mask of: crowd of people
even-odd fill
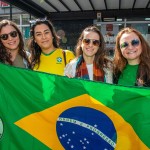
[[[39,71],[54,74],[65,76],[72,78],[80,78],[86,80],[91,80],[99,82],[103,82],[128,86],[139,86],[150,87],[150,46],[139,31],[131,27],[126,27],[119,31],[116,37],[116,43],[114,49],[114,55],[113,60],[107,57],[105,48],[105,44],[103,36],[99,29],[94,25],[86,27],[81,33],[76,45],[74,52],[68,50],[64,50],[59,46],[60,39],[57,35],[55,29],[53,25],[50,21],[45,19],[43,20],[38,19],[32,26],[30,35],[31,35],[30,41],[28,47],[28,52],[24,47],[24,43],[23,36],[20,30],[15,23],[9,20],[2,20],[0,23],[0,62],[10,65],[18,67],[31,69],[35,71]]]

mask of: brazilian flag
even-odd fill
[[[9,66],[8,65],[0,64],[0,150],[150,150],[150,89],[148,88],[128,87],[84,80],[53,75]]]

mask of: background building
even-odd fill
[[[128,26],[133,27],[140,31],[150,44],[150,1],[148,0],[136,1],[138,0],[128,0],[124,1],[118,0],[106,0],[102,1],[94,0],[38,0],[24,0],[26,1],[18,0],[1,0],[0,16],[0,20],[6,18],[15,21],[23,32],[25,39],[28,39],[31,24],[28,21],[37,18],[42,18],[46,17],[53,22],[54,25],[58,34],[61,38],[61,45],[64,49],[68,49],[73,50],[77,42],[77,40],[81,32],[85,27],[93,24],[97,25],[103,34],[105,39],[106,45],[107,50],[109,55],[112,55],[115,43],[115,38],[118,31],[124,27]],[[9,3],[9,5],[5,3]]]

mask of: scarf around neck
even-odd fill
[[[80,56],[77,60],[76,70],[75,77],[85,79],[89,79],[88,68],[87,70],[86,62],[84,60],[83,56]],[[93,63],[93,80],[96,81],[100,81],[104,82],[104,74],[102,70],[96,66],[96,63]]]

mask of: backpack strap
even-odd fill
[[[66,66],[67,62],[66,61],[66,51],[64,49],[62,52],[63,54],[65,66]]]

